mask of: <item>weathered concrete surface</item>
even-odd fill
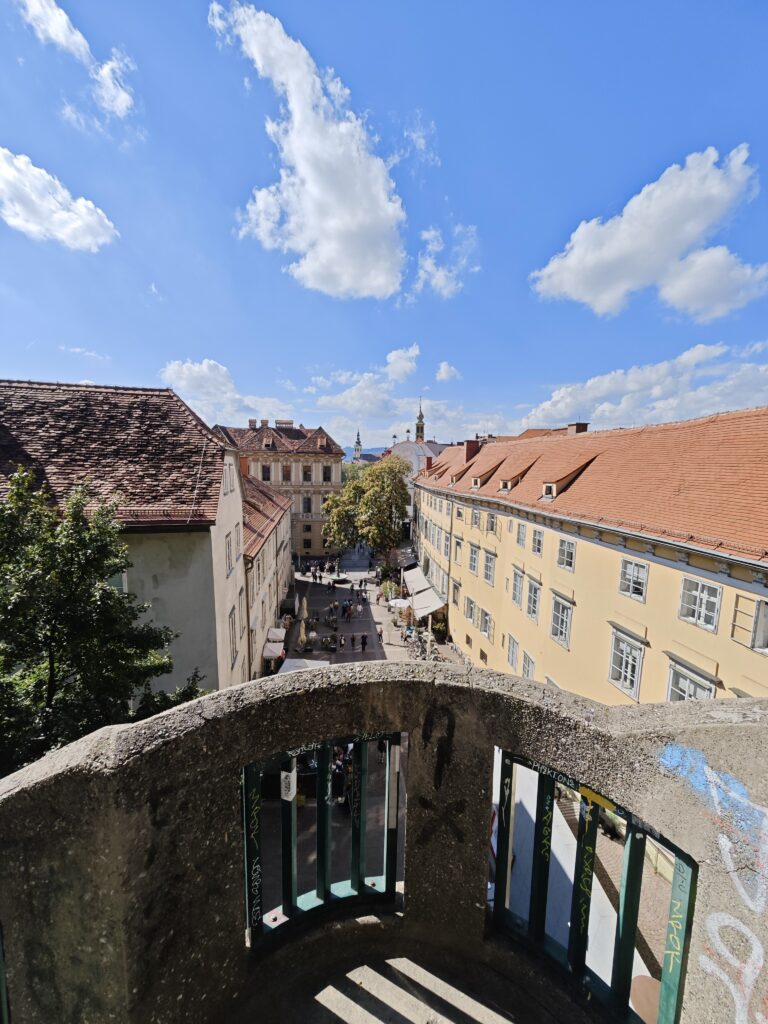
[[[487,939],[484,911],[493,744],[556,767],[630,809],[699,861],[699,889],[682,1021],[707,1024],[756,1019],[768,994],[762,963],[768,932],[766,921],[768,829],[763,808],[768,807],[768,702],[736,701],[608,709],[552,688],[496,674],[435,666],[353,665],[271,678],[222,691],[143,723],[100,731],[0,782],[0,921],[4,934],[13,1022],[56,1024],[226,1022],[266,979],[271,964],[245,951],[239,784],[242,765],[325,738],[375,731],[406,731],[410,734],[404,914],[397,922],[399,944],[424,943],[502,971],[531,993],[549,973],[513,948]],[[566,992],[560,1021],[577,1019]],[[266,1006],[260,1020],[274,1020]]]

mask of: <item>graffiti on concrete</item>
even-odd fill
[[[661,756],[662,767],[685,780],[705,804],[718,829],[718,845],[724,866],[741,902],[742,911],[761,918],[768,905],[768,809],[752,801],[745,785],[730,774],[712,769],[702,751],[677,744],[667,744]],[[766,1001],[759,1010],[755,1005],[755,992],[765,960],[763,944],[746,921],[729,912],[719,911],[706,916],[706,929],[709,942],[698,960],[703,971],[719,980],[729,991],[733,1000],[735,1024],[768,1024]]]

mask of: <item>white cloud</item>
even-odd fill
[[[240,221],[240,236],[253,236],[262,246],[299,256],[287,269],[302,285],[335,297],[386,298],[399,291],[405,256],[399,232],[406,216],[384,161],[373,153],[373,140],[363,119],[346,108],[349,92],[331,72],[322,75],[304,45],[288,36],[278,18],[250,6],[234,2],[228,14],[218,2],[209,7],[209,24],[221,37],[236,36],[261,78],[268,78],[285,104],[278,119],[266,121],[267,134],[277,148],[281,164],[279,182],[254,190]]]
[[[108,361],[110,357],[91,350],[88,350],[82,347],[74,347],[59,345],[58,348],[62,351],[70,354],[77,355],[102,361]]]
[[[74,27],[67,14],[52,0],[16,0],[23,19],[33,30],[39,41],[44,44],[50,43],[69,54],[86,66],[90,66],[93,62],[89,45],[82,33]]]
[[[178,360],[167,363],[160,372],[160,377],[165,384],[178,392],[185,401],[209,424],[219,423],[229,426],[246,426],[248,418],[268,417],[272,419],[291,414],[291,406],[276,398],[247,395],[239,392],[228,368],[212,359],[204,359],[199,362]]]
[[[534,427],[558,426],[578,420],[588,420],[594,428],[608,428],[689,418],[732,409],[768,404],[768,364],[743,360],[742,354],[754,355],[765,350],[761,343],[741,349],[722,344],[696,345],[672,359],[614,371],[556,389],[551,396],[510,426],[514,431]]]
[[[440,161],[437,151],[437,130],[434,121],[424,124],[421,111],[416,111],[409,126],[406,127],[403,134],[409,146],[409,150],[405,155],[413,154],[419,162],[435,166],[440,166]]]
[[[288,379],[281,379],[276,382],[284,388],[289,391],[297,391],[297,386],[292,380]]]
[[[319,408],[337,409],[361,417],[380,417],[389,415],[392,408],[392,400],[391,395],[392,383],[375,372],[366,372],[352,386],[337,394],[320,396],[316,403]]]
[[[134,105],[133,92],[124,79],[126,74],[137,69],[135,63],[126,55],[113,48],[109,60],[91,69],[91,76],[94,81],[94,97],[101,110],[108,115],[122,119],[126,117]]]
[[[466,273],[479,271],[478,265],[471,265],[471,260],[477,245],[477,232],[475,226],[456,225],[453,230],[453,242],[449,252],[443,257],[446,247],[442,233],[438,228],[431,227],[421,233],[421,238],[425,245],[418,257],[417,275],[409,296],[411,300],[427,287],[443,299],[453,298],[464,286],[463,278]]]
[[[52,0],[17,0],[17,5],[23,19],[33,30],[39,41],[44,44],[50,43],[73,57],[86,67],[93,82],[93,97],[102,112],[109,117],[125,118],[134,106],[133,92],[125,81],[126,73],[135,70],[136,66],[130,58],[116,49],[112,50],[110,59],[100,65],[94,58],[89,45],[82,33],[74,27],[66,12]],[[87,119],[69,103],[65,103],[62,112],[64,119],[82,131],[88,126]]]
[[[393,350],[387,353],[385,371],[387,378],[391,381],[402,382],[415,372],[420,351],[418,344],[414,344],[408,348],[401,348]]]
[[[94,252],[118,237],[118,232],[102,210],[83,197],[75,199],[59,180],[43,169],[35,166],[27,156],[14,154],[0,146],[0,217],[11,227],[36,240],[54,240],[70,249]]]
[[[584,303],[599,315],[617,314],[624,307],[631,293],[654,285],[665,303],[702,321],[718,318],[764,294],[768,265],[755,268],[742,263],[724,247],[699,248],[739,204],[752,198],[757,186],[753,168],[748,165],[749,149],[746,144],[735,147],[719,166],[719,154],[712,146],[703,152],[690,154],[682,167],[675,163],[628,201],[621,213],[604,222],[598,218],[582,222],[571,236],[564,250],[530,276],[535,290],[544,298],[567,298]]]
[[[250,94],[252,87],[251,79],[247,76],[243,76],[243,84],[246,94]]]
[[[446,361],[441,361],[438,367],[435,379],[441,382],[445,382],[454,379],[461,379],[461,374],[456,367],[453,366]]]

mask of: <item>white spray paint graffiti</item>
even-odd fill
[[[713,816],[721,830],[718,843],[724,866],[744,907],[753,915],[763,915],[768,905],[768,809],[752,802],[744,784],[726,773],[712,770],[701,751],[669,743],[662,754],[661,762],[664,767],[685,779],[714,812]],[[760,940],[744,921],[727,912],[720,911],[709,914],[705,921],[710,944],[699,957],[699,964],[706,973],[718,979],[729,990],[734,1006],[734,1024],[768,1024],[768,1017],[753,1005],[756,987],[765,961],[764,949]],[[763,1011],[768,1004],[764,1000]]]

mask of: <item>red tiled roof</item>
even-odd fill
[[[668,424],[570,435],[554,434],[487,443],[466,463],[462,445],[448,447],[418,479],[421,484],[460,494],[477,494],[551,515],[570,518],[696,546],[768,564],[768,406]],[[554,499],[542,500],[545,483],[561,484]],[[472,488],[472,479],[481,477],[480,488]],[[502,492],[502,480],[514,485]],[[451,486],[451,476],[462,475]]]
[[[235,446],[242,452],[250,453],[258,451],[277,452],[285,452],[291,454],[315,454],[344,455],[344,451],[327,433],[323,428],[285,427],[260,426],[255,428],[226,427],[217,424],[213,429],[226,442]]]
[[[0,380],[0,496],[7,494],[8,479],[20,464],[34,471],[39,482],[46,484],[58,502],[76,485],[88,479],[91,496],[97,500],[118,500],[118,518],[127,526],[211,525],[216,519],[222,476],[225,446],[178,396],[169,389],[139,388]]]
[[[251,557],[255,556],[266,542],[269,536],[285,513],[292,508],[292,499],[289,495],[279,492],[262,481],[258,481],[251,477],[243,477],[243,507],[244,553]]]

